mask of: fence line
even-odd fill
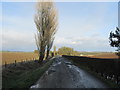
[[[14,64],[15,67],[18,63],[24,64],[22,63],[33,61],[37,60],[37,58],[31,58],[29,59],[27,58],[20,61],[14,60],[12,61],[14,62],[9,63],[8,64],[6,60],[2,66],[6,68],[8,67],[8,65]]]

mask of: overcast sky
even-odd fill
[[[74,50],[81,51],[113,51],[116,49],[109,46],[109,35],[110,31],[114,31],[116,27],[117,25],[118,27],[118,3],[116,2],[57,2],[56,5],[59,15],[59,23],[58,30],[55,36],[54,46],[55,44],[57,48],[64,46],[75,48],[74,49]],[[34,23],[35,6],[35,2],[5,2],[3,3],[2,4],[2,24],[3,28],[2,33],[2,45],[3,45],[2,49],[6,51],[32,51],[36,49],[34,35],[36,32],[36,27]]]

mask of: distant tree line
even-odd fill
[[[58,49],[58,54],[61,55],[70,55],[77,56],[78,55],[79,57],[80,53],[81,52],[76,51],[72,48],[68,47],[62,47]]]
[[[81,53],[77,51],[76,52],[73,48],[67,47],[62,47],[57,50],[59,51],[56,50],[56,46],[54,46],[53,51],[50,51],[50,55],[52,56],[53,55],[69,55],[73,56],[71,55],[75,56],[79,56]],[[37,50],[33,50],[35,51],[33,52],[38,54],[40,52]]]

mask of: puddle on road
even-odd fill
[[[58,62],[58,64],[61,64],[61,62]]]
[[[52,73],[57,71],[54,69],[50,69],[46,71],[46,75],[50,75]]]
[[[29,88],[39,88],[39,84],[35,85],[33,85]]]
[[[71,62],[65,62],[65,64],[73,65],[72,64]]]
[[[53,66],[54,67],[62,63],[60,62],[56,62],[58,63],[53,63],[52,67]]]
[[[72,68],[72,66],[70,65],[66,65],[70,68]]]
[[[54,67],[58,64],[54,64],[52,66]]]

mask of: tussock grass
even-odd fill
[[[8,68],[7,68],[2,71],[3,72],[2,79],[2,88],[28,88],[37,81],[50,66],[52,63],[54,59],[50,60],[48,60],[48,61],[42,64],[41,65],[36,62],[30,62],[23,65],[21,65],[14,67],[16,66]]]

